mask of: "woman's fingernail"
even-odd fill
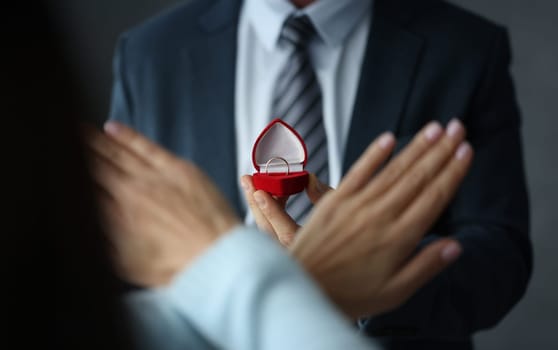
[[[455,118],[451,120],[447,127],[447,129],[446,131],[448,136],[453,137],[454,137],[460,133],[463,128],[462,124],[461,123],[458,119]]]
[[[442,249],[441,254],[441,258],[446,262],[452,262],[456,260],[461,254],[462,250],[461,246],[456,242],[450,242]]]
[[[112,135],[116,135],[120,131],[120,127],[117,123],[110,121],[109,121],[104,124],[104,130],[108,133]]]
[[[458,148],[455,154],[456,159],[460,160],[465,158],[470,152],[471,151],[471,147],[469,143],[467,142],[463,142]]]
[[[387,132],[380,136],[379,140],[378,141],[378,145],[383,149],[387,149],[391,147],[394,144],[395,140],[395,139],[392,133],[391,132]]]
[[[242,188],[246,191],[250,190],[249,189],[249,186],[247,182],[248,181],[242,178],[240,182]]]
[[[262,195],[260,193],[256,192],[255,194],[254,192],[254,199],[259,208],[265,208],[266,204],[266,202]]]
[[[432,141],[437,140],[435,139],[439,138],[442,133],[442,129],[441,125],[437,122],[431,122],[427,127],[425,131],[425,136],[427,140]]]

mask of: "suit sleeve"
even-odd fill
[[[520,118],[509,68],[510,62],[510,49],[507,33],[501,29],[493,43],[492,51],[485,65],[485,72],[475,94],[468,113],[463,119],[468,129],[468,137],[475,151],[475,158],[470,171],[452,204],[439,222],[421,244],[423,246],[443,236],[452,236],[460,241],[464,249],[463,254],[457,262],[420,291],[398,310],[378,317],[361,320],[360,324],[368,334],[379,336],[398,336],[453,340],[468,339],[473,332],[495,326],[523,296],[530,277],[532,266],[532,249],[529,236],[529,206],[524,173],[520,131]]]
[[[109,115],[109,120],[117,121],[130,126],[134,126],[133,113],[133,106],[131,98],[131,92],[129,88],[128,78],[126,75],[126,51],[127,35],[123,34],[118,41],[113,61],[113,82],[110,108]]]

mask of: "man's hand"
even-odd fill
[[[299,229],[299,225],[289,216],[285,210],[285,205],[290,197],[283,197],[279,198],[272,196],[264,191],[255,189],[250,175],[244,175],[241,179],[241,185],[244,190],[244,195],[257,225],[260,230],[269,234],[280,242],[284,247],[289,247],[294,240],[296,231]],[[332,188],[320,182],[314,174],[310,174],[309,181],[306,192],[311,202],[315,205]]]
[[[395,144],[392,134],[384,134],[370,146],[348,173],[335,191],[322,190],[327,193],[314,209],[305,226],[300,229],[294,222],[268,194],[254,191],[249,178],[243,178],[247,198],[252,197],[251,206],[259,226],[276,235],[284,243],[289,244],[293,254],[342,309],[352,317],[378,314],[398,306],[410,297],[414,292],[457,258],[461,251],[459,244],[451,239],[442,239],[428,246],[412,258],[421,239],[448,203],[465,175],[472,159],[472,151],[468,143],[463,142],[465,132],[459,121],[452,121],[444,134],[440,124],[431,123],[415,137],[412,143],[408,146],[378,174],[374,175],[389,156]]]
[[[116,262],[124,279],[137,284],[152,287],[168,284],[176,274],[187,266],[194,258],[202,253],[222,234],[230,230],[240,222],[224,198],[212,183],[201,171],[191,164],[175,157],[132,130],[120,124],[110,122],[105,125],[105,134],[90,128],[87,132],[88,142],[92,155],[94,177],[98,185],[102,208],[108,221],[108,230],[116,250]]]
[[[379,313],[399,305],[420,287],[459,256],[460,246],[448,238],[430,245],[413,258],[409,259],[423,235],[447,204],[467,170],[472,156],[470,146],[462,142],[465,132],[459,123],[453,122],[444,136],[439,125],[432,124],[419,134],[412,143],[377,175],[372,176],[388,157],[394,146],[394,137],[387,133],[374,142],[349,172],[336,191],[330,191],[321,199],[306,225],[300,229],[291,247],[293,255],[303,264],[330,296],[345,312],[354,317]],[[219,192],[197,168],[172,156],[126,127],[111,122],[106,128],[108,135],[93,131],[89,134],[89,144],[93,154],[95,177],[100,189],[103,206],[110,220],[112,237],[117,250],[117,260],[124,276],[132,282],[149,286],[157,286],[167,283],[196,256],[204,251],[222,233],[229,230],[239,222]],[[268,223],[274,222],[273,217],[266,216]]]

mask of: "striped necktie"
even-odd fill
[[[311,22],[307,16],[290,17],[286,20],[282,30],[280,40],[291,47],[291,54],[276,83],[272,108],[274,117],[280,118],[295,128],[304,140],[307,148],[307,163],[306,170],[316,174],[322,182],[329,183],[329,175],[327,141],[323,120],[323,111],[321,90],[314,71],[311,64],[308,52],[308,43],[317,35]],[[286,206],[287,211],[299,224],[303,222],[313,206],[304,192],[290,198]]]

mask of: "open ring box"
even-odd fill
[[[306,147],[302,138],[292,127],[280,119],[274,119],[260,134],[255,142],[252,152],[252,156],[253,164],[257,172],[253,174],[253,183],[255,188],[269,193],[275,196],[286,196],[301,192],[305,189],[308,183],[309,176],[308,172],[304,170],[307,160],[307,152]]]

